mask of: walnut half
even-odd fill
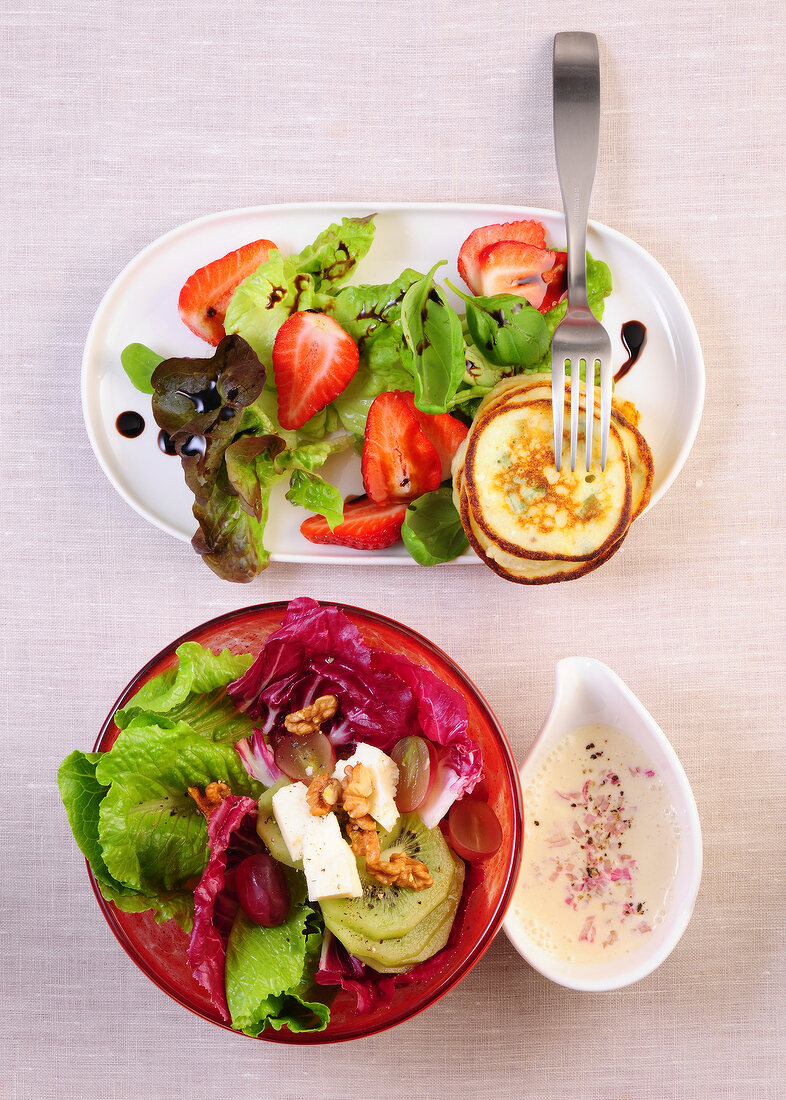
[[[225,783],[221,781],[213,781],[206,786],[204,794],[196,787],[188,787],[188,793],[196,803],[198,808],[205,818],[209,818],[211,814],[220,804],[223,799],[232,794],[231,788]]]
[[[369,768],[362,763],[358,763],[353,766],[348,764],[345,768],[345,778],[342,783],[342,794],[343,806],[349,817],[355,821],[369,816],[370,808],[370,798],[373,788],[372,774]],[[371,828],[367,824],[364,828]]]
[[[341,795],[341,784],[339,780],[331,777],[329,774],[325,773],[318,776],[309,784],[305,797],[312,815],[317,816],[325,816],[336,809],[340,801]]]
[[[319,730],[323,722],[335,715],[338,707],[338,700],[333,694],[319,697],[310,705],[299,711],[293,712],[285,717],[284,724],[287,731],[296,736],[304,736]]]
[[[367,872],[379,882],[386,886],[395,885],[419,890],[432,887],[433,880],[425,864],[401,852],[394,852],[388,860],[375,862],[370,865],[367,861],[366,868]]]

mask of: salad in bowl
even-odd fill
[[[370,613],[302,599],[230,613],[181,638],[144,669],[118,700],[92,753],[72,752],[61,765],[58,782],[74,836],[88,862],[97,896],[113,930],[131,956],[164,990],[205,1018],[249,1035],[286,1042],[319,1042],[368,1034],[399,1022],[431,1003],[461,977],[481,955],[504,917],[517,872],[522,828],[517,770],[503,735],[478,693],[452,662],[417,634]]]

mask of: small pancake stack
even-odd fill
[[[554,465],[550,374],[505,379],[487,395],[478,410],[469,433],[453,460],[454,500],[470,543],[481,559],[500,576],[519,584],[545,584],[578,578],[602,565],[619,549],[632,523],[649,503],[654,471],[651,449],[637,427],[638,414],[633,404],[612,399],[612,419],[605,472],[600,469],[600,431],[597,399],[591,471],[585,470],[583,429],[579,433],[577,469],[571,473],[568,439],[565,432],[561,472]],[[570,419],[570,386],[566,390],[566,426]],[[584,417],[585,388],[581,382],[581,427]]]

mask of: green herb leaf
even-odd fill
[[[469,545],[452,498],[452,490],[448,487],[442,487],[420,497],[408,506],[402,530],[402,539],[407,550],[418,564],[428,566],[452,560],[462,553]]]
[[[478,296],[473,297],[465,294],[448,281],[447,285],[466,303],[466,316],[469,332],[474,343],[486,360],[498,366],[514,366],[524,368],[535,365],[545,353],[549,345],[549,331],[542,315],[523,297],[514,295]]]
[[[427,413],[443,413],[447,411],[466,369],[465,348],[461,321],[442,292],[434,283],[434,272],[447,261],[440,261],[420,280],[412,285],[406,293],[402,305],[402,324],[406,353],[403,361],[414,377],[415,400],[418,408]]]
[[[137,390],[143,393],[152,395],[154,391],[151,380],[154,370],[163,361],[163,357],[141,343],[131,343],[124,348],[120,357],[122,366],[130,380]]]

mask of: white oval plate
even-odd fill
[[[352,283],[391,282],[407,265],[426,272],[438,258],[448,260],[437,276],[457,281],[456,259],[461,245],[473,228],[488,224],[534,217],[545,224],[549,245],[565,248],[563,215],[533,208],[450,204],[324,203],[255,207],[211,215],[179,227],[146,247],[118,276],[100,304],[87,337],[82,368],[82,401],[88,436],[100,464],[120,495],[148,521],[182,540],[191,540],[195,527],[180,462],[160,452],[149,398],[133,388],[120,363],[120,353],[128,343],[142,342],[164,356],[207,356],[211,350],[181,323],[176,305],[180,288],[194,270],[249,241],[263,237],[273,240],[285,254],[298,251],[335,219],[378,213],[376,238],[368,256],[358,265]],[[647,343],[641,358],[617,389],[620,396],[634,401],[641,413],[641,429],[654,453],[655,477],[650,508],[663,496],[683,466],[697,433],[704,399],[704,367],[696,329],[680,293],[660,265],[638,245],[612,229],[591,222],[588,237],[589,251],[610,265],[615,290],[607,300],[604,322],[611,336],[615,369],[627,358],[619,336],[623,322],[635,319],[647,325]],[[357,551],[311,545],[298,532],[305,513],[285,502],[283,484],[273,491],[265,541],[274,560],[337,563],[368,562],[413,563],[401,544],[384,551]],[[345,494],[362,492],[359,459],[350,453],[331,458],[324,473]],[[134,409],[145,418],[145,431],[135,439],[122,438],[114,426],[119,413]],[[479,563],[470,550],[458,561]]]

